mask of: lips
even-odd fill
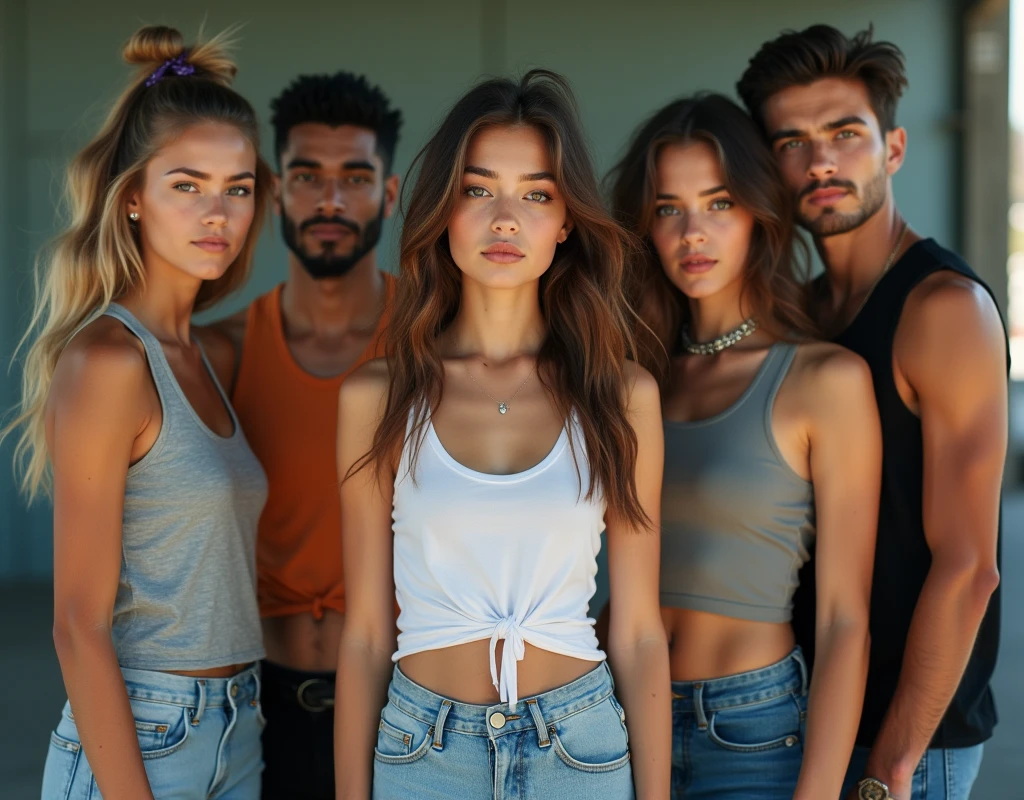
[[[228,241],[222,237],[204,237],[204,238],[193,241],[192,244],[207,252],[214,253],[221,253],[227,250],[230,246]]]
[[[694,254],[683,257],[679,262],[679,265],[684,272],[688,274],[701,274],[711,270],[717,264],[717,260],[703,254]]]
[[[337,241],[349,236],[354,235],[353,231],[345,226],[339,225],[321,225],[319,224],[308,227],[306,232],[315,238],[322,241]]]
[[[823,206],[833,205],[838,202],[849,193],[847,190],[839,188],[828,188],[816,190],[808,195],[808,200],[812,205]]]
[[[524,258],[525,254],[516,246],[508,242],[499,242],[491,245],[481,252],[486,259],[496,263],[514,263]]]

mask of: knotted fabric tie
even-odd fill
[[[187,62],[188,51],[182,51],[179,55],[164,62],[145,82],[145,87],[151,87],[163,79],[169,71],[180,77],[191,75],[195,73],[195,67]]]
[[[514,711],[518,702],[517,663],[525,657],[525,643],[518,625],[513,617],[503,618],[495,627],[490,640],[490,666],[492,682],[499,694],[499,699],[509,704],[510,710]],[[496,647],[498,640],[505,640],[506,644],[503,653],[500,682],[496,662]]]

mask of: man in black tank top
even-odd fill
[[[997,719],[989,683],[996,662],[999,628],[999,572],[1000,488],[1008,438],[1007,405],[1008,349],[1003,325],[989,289],[957,255],[909,230],[892,197],[892,178],[904,159],[907,132],[895,125],[896,103],[906,84],[902,52],[891,43],[873,42],[870,29],[850,39],[831,27],[818,25],[764,44],[737,85],[740,95],[772,143],[783,177],[794,193],[799,222],[812,233],[827,272],[818,282],[819,320],[836,341],[864,357],[872,371],[883,430],[883,472],[871,614],[871,651],[863,715],[847,783],[849,798],[916,800],[924,798],[967,798],[980,765],[982,743],[989,738]],[[803,571],[794,614],[796,633],[810,661],[816,643],[829,633],[814,626],[814,566]]]

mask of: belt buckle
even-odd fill
[[[305,699],[305,694],[306,690],[319,684],[328,684],[323,678],[311,678],[302,682],[297,689],[296,694],[296,698],[300,707],[309,712],[316,713],[322,712],[334,705],[334,698],[326,698],[321,701],[319,705],[313,705]]]

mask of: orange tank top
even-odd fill
[[[270,617],[309,613],[320,620],[325,608],[343,612],[345,607],[342,562],[341,526],[336,451],[337,404],[341,382],[359,365],[383,353],[383,333],[394,291],[394,279],[385,272],[386,306],[369,346],[346,373],[326,379],[305,372],[293,359],[284,336],[280,301],[283,284],[253,301],[249,308],[243,350],[231,399],[248,441],[267,474],[269,495],[259,522],[257,542],[257,590],[260,615]]]

